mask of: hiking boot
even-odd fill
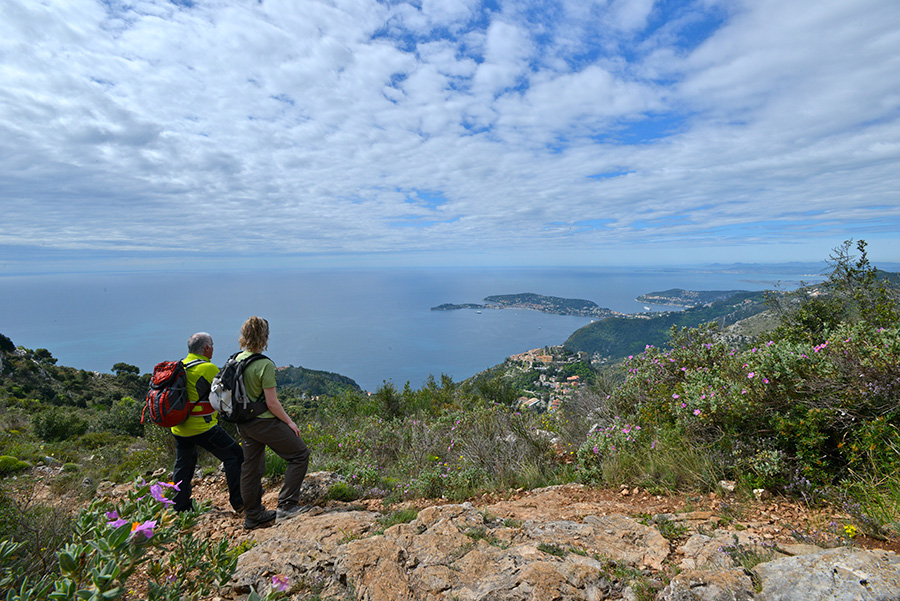
[[[250,530],[268,525],[276,519],[276,511],[262,509],[256,518],[246,516],[244,522],[244,528]]]
[[[296,505],[277,508],[277,521],[280,522],[290,519],[311,510],[313,506],[306,505],[302,506]]]

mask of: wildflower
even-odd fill
[[[138,534],[144,535],[148,539],[152,537],[153,533],[153,528],[155,528],[158,523],[154,520],[149,520],[142,523],[133,522],[132,527],[132,534],[133,538],[138,536]]]
[[[128,521],[119,517],[116,511],[111,511],[106,514],[106,516],[109,520],[106,525],[114,529],[120,527],[123,525],[128,523]]]
[[[174,505],[174,501],[171,500],[165,497],[163,491],[163,486],[158,483],[151,485],[150,490],[151,496],[158,501],[164,504],[170,505]]]
[[[768,378],[764,378],[763,381],[766,385],[767,384],[769,383],[769,379]]]
[[[700,409],[695,409],[693,413],[694,413],[695,416],[699,416],[701,412]]]
[[[857,530],[855,526],[850,524],[844,526],[844,532],[848,538],[853,538],[856,536]]]
[[[674,399],[677,399],[681,397],[676,393],[672,395],[673,400]]]
[[[682,402],[681,404],[681,408],[685,408],[687,407],[686,403]]]
[[[752,379],[755,375],[755,372],[749,372],[747,376],[747,377]]]
[[[272,577],[272,588],[281,592],[287,591],[289,587],[289,581],[286,575],[282,574],[277,574]]]

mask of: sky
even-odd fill
[[[490,0],[103,0],[0,0],[0,275],[77,271],[199,269],[237,266],[632,265],[822,260],[845,239],[866,239],[872,261],[900,261],[900,3],[895,0]]]

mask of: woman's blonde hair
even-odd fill
[[[240,347],[254,353],[260,353],[266,350],[269,333],[269,327],[268,322],[264,319],[256,316],[252,316],[244,322],[241,328],[241,332],[239,342]]]

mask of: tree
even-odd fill
[[[866,243],[863,239],[856,243],[857,256],[852,252],[853,240],[847,240],[833,250],[827,261],[830,269],[827,280],[820,285],[804,287],[794,292],[772,300],[777,303],[776,309],[780,312],[781,323],[775,331],[776,336],[793,341],[818,343],[842,323],[854,323],[862,320],[876,327],[888,327],[896,323],[899,317],[896,291],[892,290],[884,277],[869,262],[866,251]]]
[[[0,351],[5,352],[11,352],[15,350],[15,346],[11,340],[11,339],[4,335],[0,333]]]
[[[128,374],[135,375],[139,375],[140,371],[139,367],[129,364],[122,362],[120,362],[113,365],[112,370],[116,376],[119,376]]]
[[[53,357],[49,350],[45,348],[37,348],[33,354],[33,358],[38,362],[47,364],[52,365],[56,364],[57,359]]]

